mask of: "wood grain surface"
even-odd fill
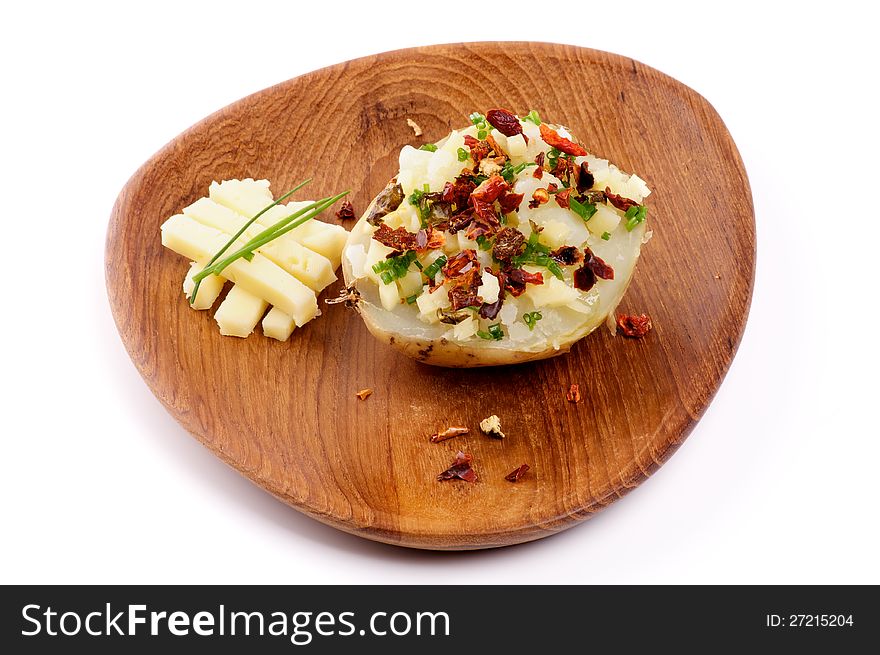
[[[578,47],[529,43],[479,43],[436,46],[385,53],[316,71],[259,92],[213,114],[169,143],[132,176],[113,207],[106,245],[106,281],[113,314],[128,353],[150,388],[178,421],[217,456],[281,500],[327,524],[374,540],[427,549],[473,549],[509,545],[547,536],[586,520],[642,482],[677,449],[704,411],[730,365],[743,331],[751,296],[755,253],[754,217],[748,181],[734,143],[713,108],[697,93],[660,72],[627,58]],[[654,231],[620,311],[652,314],[655,328],[643,341],[613,337],[603,328],[576,345],[568,355],[530,364],[490,369],[452,370],[420,365],[372,338],[354,311],[322,305],[324,314],[281,343],[256,334],[244,340],[219,336],[212,313],[189,310],[180,287],[189,262],[160,246],[159,226],[164,219],[205,194],[211,180],[248,177],[270,179],[277,193],[308,176],[314,177],[309,197],[350,189],[358,214],[396,171],[400,146],[434,141],[467,122],[468,113],[498,106],[524,113],[530,109],[570,127],[594,153],[642,176],[651,187],[649,225]],[[477,483],[435,481],[460,449],[473,454]],[[479,433],[478,422],[492,413],[501,416],[507,439],[495,441]],[[428,443],[429,435],[450,425],[469,425],[472,433],[438,444]],[[532,468],[516,485],[503,477],[524,462]],[[571,383],[579,384],[584,398],[578,405],[565,401]],[[417,139],[405,119],[414,119],[425,132]],[[364,402],[354,394],[367,386],[375,393]],[[341,282],[325,291],[324,298],[337,295]]]

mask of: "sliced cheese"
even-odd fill
[[[228,279],[292,317],[299,327],[319,315],[317,300],[313,291],[260,253],[256,253],[250,262],[240,257],[223,270],[222,277]],[[186,257],[197,261],[209,259],[228,242],[228,236],[219,230],[203,225],[190,217],[175,215],[168,219],[161,227],[163,245]]]
[[[227,180],[220,183],[212,182],[209,189],[210,199],[248,218],[254,216],[274,201],[267,180],[244,179],[246,180]],[[348,236],[347,231],[341,226],[326,223],[312,219],[288,233],[293,239],[330,260],[334,270],[340,265],[341,253]],[[299,201],[273,207],[257,219],[257,223],[267,227],[310,204],[312,201]]]
[[[264,335],[281,341],[285,341],[289,338],[296,326],[294,321],[287,315],[277,308],[273,307],[262,320],[262,327]]]
[[[257,323],[266,311],[268,305],[266,301],[248,292],[238,285],[234,285],[216,311],[214,317],[219,327],[221,334],[226,336],[247,337],[252,333]]]
[[[222,277],[215,275],[211,275],[201,281],[195,301],[190,304],[192,308],[198,310],[203,310],[208,309],[213,305],[223,288],[225,281]],[[193,281],[193,276],[205,268],[209,260],[192,262],[183,283],[183,290],[185,295],[188,300],[190,299],[195,285]]]
[[[335,268],[326,257],[305,247],[292,238],[288,233],[259,248],[261,253],[318,293],[336,280]],[[183,210],[184,215],[191,217],[203,224],[220,230],[232,237],[249,221],[246,217],[208,198],[201,198]],[[258,221],[244,232],[243,237],[249,239],[257,235],[263,228]]]

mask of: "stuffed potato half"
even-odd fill
[[[439,143],[401,149],[399,174],[376,197],[352,229],[341,258],[348,296],[374,337],[427,364],[451,367],[472,367],[522,363],[562,354],[606,320],[624,295],[647,235],[643,199],[651,192],[638,176],[625,174],[608,161],[590,155],[562,126],[542,123],[534,111],[522,119],[505,110],[490,110],[486,115],[472,114],[470,127],[453,131]]]

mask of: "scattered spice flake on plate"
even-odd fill
[[[472,456],[461,451],[456,454],[453,464],[449,468],[438,475],[437,480],[444,481],[456,479],[460,479],[472,483],[477,481],[477,475],[471,466]]]
[[[366,388],[359,391],[355,394],[359,399],[363,401],[373,394],[373,390],[370,388]]]
[[[458,436],[469,433],[469,429],[466,427],[450,427],[442,431],[434,434],[428,439],[433,443],[439,443]]]
[[[406,121],[408,125],[413,131],[415,136],[418,137],[422,135],[423,131],[419,125],[413,120],[407,117]]]
[[[530,470],[530,466],[527,464],[522,464],[517,468],[507,475],[505,476],[505,480],[515,483],[519,481],[528,470]]]
[[[578,384],[571,384],[569,389],[566,395],[567,400],[572,403],[577,403],[581,401],[581,396]]]
[[[584,156],[588,154],[586,150],[578,144],[574,143],[570,140],[559,135],[557,131],[542,123],[539,128],[542,139],[549,145],[567,154],[577,156]]]
[[[647,314],[633,315],[621,314],[618,318],[617,325],[626,337],[635,338],[642,338],[653,328],[651,319]]]
[[[496,415],[492,415],[480,422],[480,429],[486,434],[491,437],[504,440],[505,436],[501,429],[501,419]]]
[[[341,221],[346,221],[351,220],[355,218],[355,213],[352,205],[350,201],[346,199],[343,202],[340,208],[336,213],[336,217]]]

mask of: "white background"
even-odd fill
[[[878,512],[880,321],[877,286],[878,80],[877,12],[870,3],[746,3],[675,5],[659,2],[399,3],[345,10],[335,3],[144,3],[134,8],[18,3],[4,10],[2,60],[2,222],[6,234],[2,268],[2,412],[0,582],[445,583],[449,581],[595,583],[880,582]],[[721,114],[739,147],[753,187],[758,233],[757,277],[751,314],[739,353],[713,404],[683,447],[651,480],[587,524],[533,544],[474,554],[424,553],[375,544],[327,528],[282,505],[221,463],[182,430],[154,399],[128,359],[111,319],[103,281],[103,245],[108,215],[117,192],[142,162],[187,126],[246,94],[325,65],[384,50],[425,44],[469,40],[540,40],[588,46],[628,55],[677,78],[703,94]]]

